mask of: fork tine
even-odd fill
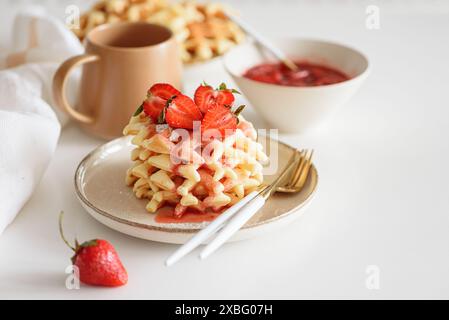
[[[296,187],[300,189],[303,187],[307,179],[308,174],[311,166],[311,162],[314,150],[312,149],[308,157],[306,158],[305,163],[300,173],[300,177],[295,186]]]
[[[294,185],[295,181],[299,178],[299,169],[304,158],[304,150],[300,150],[302,151],[298,151],[299,159],[297,164],[295,168],[293,169],[289,180],[284,187],[287,188],[288,188]]]
[[[301,176],[301,173],[306,163],[306,159],[308,151],[307,149],[303,149],[301,152],[301,157],[297,167],[291,180],[290,181],[289,187],[293,187],[293,189],[298,182]]]

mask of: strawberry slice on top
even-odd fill
[[[202,121],[203,116],[200,110],[193,100],[187,96],[180,94],[168,101],[167,106],[164,112],[158,120],[159,123],[163,123],[165,121],[170,127],[175,128],[193,129],[193,121]]]
[[[143,103],[143,109],[146,115],[152,119],[154,123],[156,123],[162,110],[164,109],[166,105],[168,100],[182,93],[169,84],[163,83],[156,83],[148,90],[146,99]]]
[[[232,106],[235,99],[233,93],[240,93],[234,89],[228,89],[223,82],[217,89],[213,89],[210,85],[204,84],[200,85],[196,90],[194,96],[194,100],[197,105],[200,109],[203,114],[205,114],[209,108],[213,107],[217,105],[222,106]]]
[[[213,130],[218,130],[221,135],[221,138],[223,138],[228,134],[232,133],[237,127],[239,121],[238,116],[245,106],[244,105],[240,106],[233,113],[230,107],[219,105],[215,105],[210,108],[206,112],[202,121],[201,128],[201,132],[203,136],[209,136],[208,130],[215,129]]]

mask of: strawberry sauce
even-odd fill
[[[159,223],[200,223],[206,221],[211,221],[221,214],[221,211],[217,212],[212,211],[202,212],[197,211],[189,209],[179,218],[174,216],[174,207],[166,206],[161,208],[156,212],[155,221]]]
[[[286,86],[292,86],[305,87],[326,85],[333,84],[345,81],[350,78],[342,72],[326,66],[304,62],[294,62],[300,68],[296,71],[289,70],[283,63],[264,63],[251,68],[245,72],[244,77],[261,82]]]

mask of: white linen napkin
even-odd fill
[[[0,234],[12,221],[32,194],[49,163],[55,150],[59,136],[61,125],[68,120],[53,104],[51,92],[53,75],[60,64],[69,57],[83,52],[83,48],[80,42],[62,22],[48,15],[41,8],[31,8],[18,14],[12,27],[12,42],[10,51],[0,53],[0,76]],[[67,96],[73,102],[77,89],[75,84],[77,79],[71,78],[69,82]]]

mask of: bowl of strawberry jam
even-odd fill
[[[232,50],[224,56],[223,61],[225,68],[237,85],[242,93],[271,128],[276,128],[284,132],[301,133],[325,124],[356,92],[368,74],[369,68],[368,60],[363,54],[356,50],[340,44],[325,41],[298,39],[284,39],[273,42],[299,67],[295,72],[291,70],[253,43],[247,43]]]

